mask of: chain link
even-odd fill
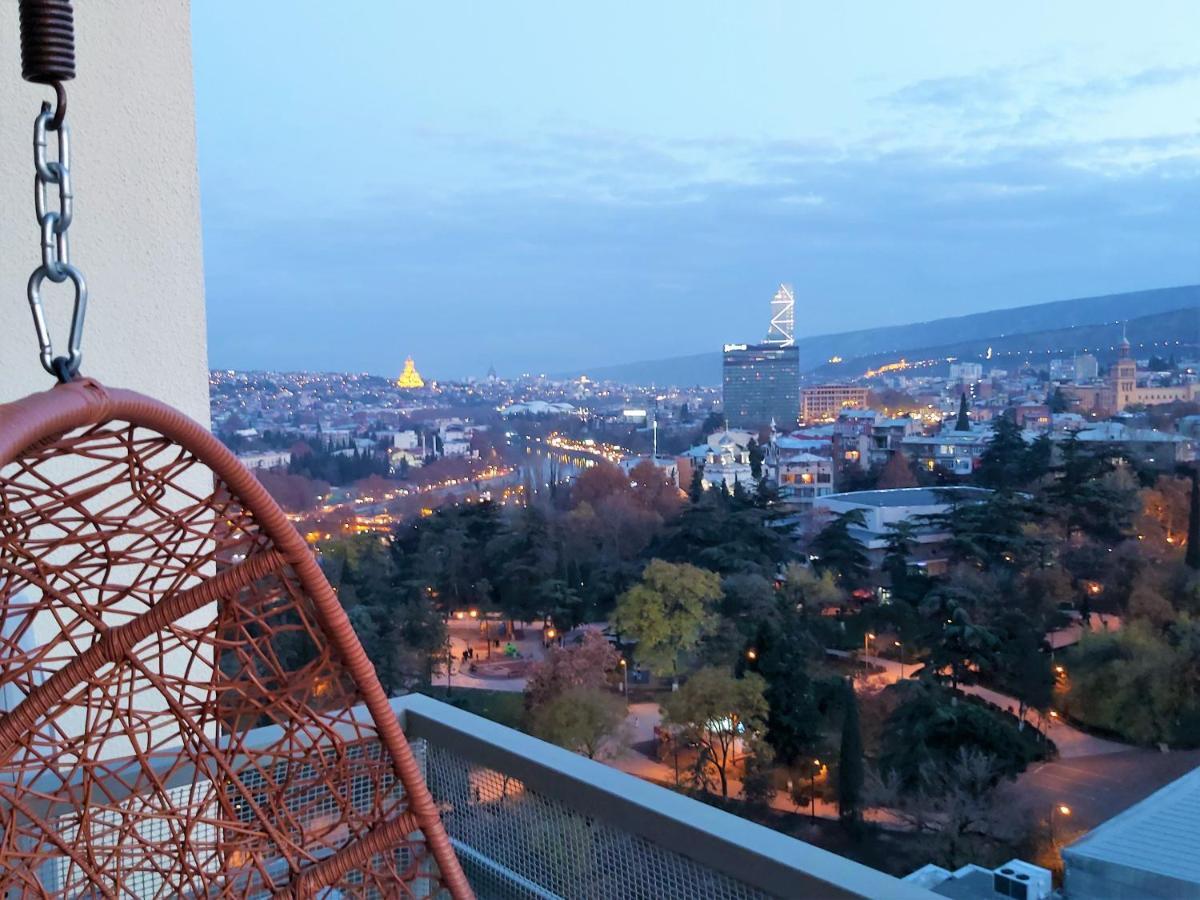
[[[42,367],[62,381],[72,380],[78,372],[81,360],[81,337],[87,302],[87,288],[82,273],[70,263],[68,232],[73,219],[73,198],[70,169],[70,129],[64,120],[57,129],[57,159],[48,159],[49,142],[47,132],[54,116],[49,104],[44,103],[34,125],[35,211],[40,231],[41,265],[32,272],[28,285],[28,295],[38,340]],[[56,357],[42,305],[41,290],[46,279],[57,284],[70,280],[75,291],[66,357]],[[50,209],[50,185],[57,186],[57,209]]]

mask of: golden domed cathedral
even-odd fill
[[[413,358],[411,356],[406,359],[403,370],[396,382],[397,387],[405,389],[416,389],[423,388],[425,383],[418,372],[415,367]]]

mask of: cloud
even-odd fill
[[[808,334],[845,330],[847,322],[887,324],[1030,302],[1198,280],[1191,237],[1200,223],[1200,182],[1194,144],[1181,134],[1152,140],[1000,147],[954,163],[924,149],[843,151],[795,142],[723,143],[709,153],[694,141],[682,152],[669,142],[588,144],[585,137],[550,139],[538,145],[489,145],[495,166],[512,170],[513,177],[450,192],[396,186],[361,206],[303,218],[269,206],[252,213],[206,200],[205,217],[213,365],[393,371],[409,352],[435,376],[479,374],[493,361],[503,371],[544,370],[699,352],[728,340],[759,337],[774,283],[791,279],[797,287],[802,328]],[[1150,159],[1143,167],[1091,169],[1077,160],[1109,155]],[[589,160],[586,173],[556,164],[567,153]]]

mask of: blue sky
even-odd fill
[[[397,0],[198,0],[192,5],[211,364],[220,367],[398,372],[407,353],[434,377],[546,371],[694,353],[763,335],[774,285],[789,280],[796,287],[798,331],[819,334],[1071,297],[1199,281],[1200,171],[1200,8],[1191,2],[1097,3],[815,2],[410,3]]]

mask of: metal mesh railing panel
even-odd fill
[[[565,900],[605,898],[705,900],[758,900],[767,894],[732,877],[591,816],[586,816],[496,770],[473,764],[445,747],[426,745],[427,782],[443,814],[444,824],[478,895],[487,898],[561,898]]]

